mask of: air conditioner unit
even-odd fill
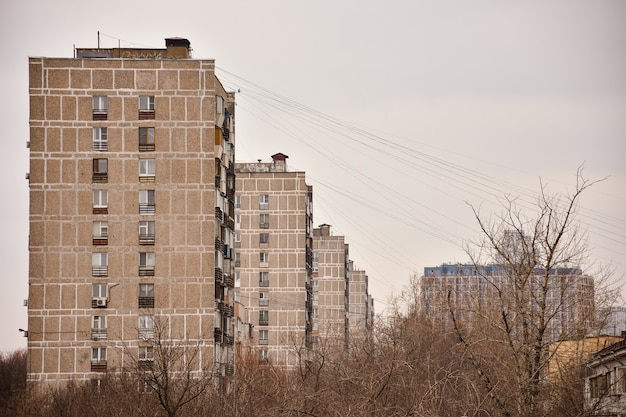
[[[106,307],[107,305],[107,298],[101,297],[95,299],[96,301],[96,306],[99,307]]]

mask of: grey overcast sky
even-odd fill
[[[489,213],[504,194],[519,196],[521,204],[529,209],[540,178],[552,193],[572,191],[579,165],[590,179],[609,177],[584,195],[578,220],[588,234],[593,269],[612,262],[618,278],[626,272],[626,1],[423,1],[417,0],[219,1],[112,0],[97,3],[80,0],[5,0],[0,3],[0,32],[4,47],[0,61],[1,175],[5,203],[0,205],[0,266],[0,351],[26,346],[17,328],[27,326],[26,309],[22,304],[28,293],[28,185],[24,177],[28,170],[28,93],[27,60],[29,56],[72,57],[74,47],[96,47],[98,30],[102,47],[164,47],[164,38],[178,36],[190,39],[194,58],[215,58],[220,79],[229,90],[240,90],[236,112],[237,161],[267,160],[276,152],[286,153],[291,168],[305,171],[314,189],[314,222],[332,224],[334,233],[346,236],[356,267],[367,270],[378,313],[384,311],[388,297],[399,292],[413,273],[444,262],[466,262],[462,243],[479,235],[467,201]]]

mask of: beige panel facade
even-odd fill
[[[77,58],[30,58],[30,242],[28,376],[30,382],[55,382],[92,379],[129,366],[137,357],[138,347],[154,343],[153,333],[162,330],[167,342],[200,345],[201,357],[199,367],[226,374],[232,371],[232,316],[224,306],[232,305],[232,252],[223,250],[226,241],[232,246],[234,235],[234,95],[224,90],[214,72],[214,61],[189,59],[188,41],[174,38],[165,50],[105,50],[77,49]]]
[[[306,184],[304,172],[288,172],[284,158],[270,163],[236,164],[237,197],[236,220],[236,258],[237,272],[236,287],[238,302],[238,341],[242,350],[278,366],[292,369],[303,364],[311,341],[311,292],[312,188]]]

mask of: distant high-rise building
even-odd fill
[[[227,92],[216,77],[214,60],[191,59],[188,39],[169,38],[164,49],[115,48],[77,49],[74,58],[30,58],[30,242],[28,324],[28,380],[34,383],[97,379],[106,373],[137,365],[152,366],[156,343],[169,343],[199,350],[192,371],[227,375],[233,372],[233,310],[232,306],[234,223],[234,94]]]
[[[287,369],[292,369],[305,363],[311,345],[312,323],[312,236],[313,200],[312,187],[306,184],[305,172],[287,170],[286,155],[279,153],[272,156],[272,162],[237,163],[235,167],[237,192],[236,201],[236,292],[238,332],[241,354],[248,353]]]
[[[526,300],[528,311],[538,310],[545,294],[547,329],[548,340],[566,339],[585,331],[590,322],[594,303],[594,281],[592,277],[583,274],[579,268],[561,268],[550,271],[548,280],[544,281],[546,277],[543,270],[536,269],[530,277],[523,290],[515,290],[516,279],[508,274],[505,268],[498,265],[444,264],[440,266],[424,268],[424,274],[420,279],[420,309],[423,314],[437,320],[448,320],[452,310],[459,321],[469,322],[479,316],[484,316],[495,312],[510,311],[522,300]]]
[[[371,327],[373,302],[368,292],[368,278],[365,272],[354,269],[354,263],[349,257],[349,245],[345,243],[345,236],[331,234],[331,225],[323,224],[314,230],[313,237],[313,333],[316,339],[325,339],[325,346],[330,340],[340,341],[344,346],[348,346],[353,337],[364,337]]]

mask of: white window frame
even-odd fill
[[[267,345],[269,340],[269,331],[267,330],[259,330],[259,344]]]
[[[93,190],[93,207],[96,208],[107,208],[108,206],[108,190]]]
[[[268,244],[269,242],[269,233],[260,233],[259,236],[259,243],[262,244]]]
[[[108,294],[108,289],[107,284],[103,283],[98,283],[96,284],[92,284],[92,297],[95,298],[107,298]]]
[[[92,347],[91,350],[92,351],[91,356],[91,362],[95,364],[104,363],[106,363],[107,359],[106,351],[106,347]]]
[[[155,293],[154,284],[152,283],[141,283],[143,284],[139,284],[139,297],[154,298],[154,291]]]
[[[92,254],[92,267],[107,267],[108,265],[108,253],[104,252],[96,252]]]
[[[139,236],[154,236],[155,234],[155,221],[139,221]]]
[[[142,111],[154,111],[155,109],[155,96],[151,96],[148,95],[144,96],[139,96],[139,110]]]
[[[267,194],[263,194],[259,196],[259,209],[262,210],[268,210],[269,208],[269,195]]]
[[[155,176],[156,168],[156,160],[152,158],[148,159],[139,159],[139,176],[142,177],[153,177]]]
[[[264,229],[268,229],[270,223],[269,214],[260,214],[259,217],[259,228]]]
[[[269,255],[271,255],[267,252],[260,252],[260,256],[259,259],[260,263],[269,263]]]
[[[92,142],[93,150],[98,151],[104,151],[108,150],[108,131],[107,127],[93,127],[93,140]]]
[[[153,346],[139,346],[138,351],[138,359],[139,361],[148,362],[152,362],[154,359],[154,351]]]
[[[141,331],[150,331],[154,330],[154,316],[152,315],[139,315],[138,318],[138,329]]]
[[[100,239],[104,238],[108,238],[108,221],[93,221],[93,226],[92,230],[93,238]]]
[[[148,205],[150,204],[154,205],[155,203],[155,190],[139,190],[139,203],[142,204]]]
[[[93,113],[101,113],[106,114],[108,111],[108,97],[106,96],[93,96],[92,101],[92,109]]]
[[[92,321],[92,328],[95,329],[106,329],[106,316],[93,316]]]
[[[154,268],[155,266],[155,253],[153,252],[140,252],[139,257],[139,263],[140,267],[150,267]]]

